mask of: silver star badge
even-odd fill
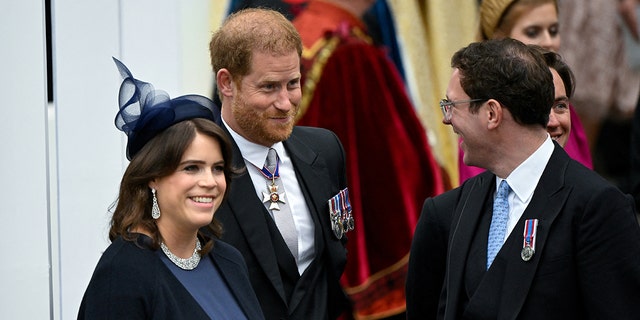
[[[270,203],[269,210],[280,210],[279,203],[285,204],[284,198],[285,196],[285,192],[280,193],[276,192],[278,191],[278,186],[274,184],[268,187],[270,192],[262,192],[263,198],[263,203],[271,202]]]

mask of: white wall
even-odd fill
[[[116,198],[119,182],[127,163],[124,153],[126,142],[125,135],[116,129],[113,122],[117,109],[117,92],[121,79],[110,57],[115,56],[125,63],[136,77],[166,91],[173,97],[188,93],[211,94],[212,79],[208,57],[208,42],[211,32],[211,0],[92,0],[52,0],[54,103],[48,107],[46,96],[46,56],[44,0],[4,1],[0,16],[0,42],[4,48],[0,52],[0,96],[2,100],[0,124],[0,209],[0,251],[3,255],[0,265],[0,319],[74,319],[83,293],[101,253],[108,245],[109,207]],[[218,9],[223,0],[214,0]]]
[[[0,238],[0,251],[2,255],[0,266],[0,319],[45,319],[49,317],[50,298],[48,209],[49,205],[47,173],[47,113],[45,73],[44,5],[40,0],[23,0],[19,1],[4,1],[0,15],[0,42],[2,46],[0,53],[0,153]]]
[[[125,164],[122,159],[122,139],[113,124],[116,106],[119,75],[114,68],[111,56],[120,56],[120,12],[117,1],[102,0],[96,1],[53,1],[52,9],[53,21],[53,36],[54,98],[57,140],[57,200],[58,209],[57,226],[59,245],[53,255],[59,258],[58,264],[54,264],[55,277],[59,277],[59,290],[60,300],[54,316],[61,315],[61,319],[73,319],[77,311],[84,288],[101,253],[107,245],[108,215],[107,207],[115,200],[120,175]]]

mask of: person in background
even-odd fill
[[[447,103],[442,103],[443,121],[462,137],[465,163],[488,170],[467,180],[459,187],[425,202],[412,247],[407,284],[407,319],[490,319],[507,318],[530,319],[625,319],[640,312],[640,227],[635,219],[633,201],[597,174],[569,157],[563,148],[552,140],[546,128],[554,97],[553,77],[540,50],[509,38],[473,43],[455,53],[451,63],[453,70],[447,91]]]
[[[630,124],[640,91],[640,73],[630,67],[625,51],[625,43],[623,33],[625,26],[631,33],[630,41],[638,41],[638,26],[635,12],[638,0],[620,0],[616,1],[602,0],[563,0],[558,2],[559,8],[560,28],[563,38],[561,53],[566,61],[573,66],[578,85],[572,100],[583,124],[594,158],[602,163],[596,162],[596,171],[611,171],[606,162],[610,155],[626,153],[628,140],[615,138],[607,141],[604,145],[598,145],[603,133],[602,130],[621,129],[621,124]],[[613,144],[614,148],[602,148]],[[609,155],[600,152],[609,150]],[[628,128],[624,134],[628,134]]]
[[[345,233],[354,227],[346,180],[345,155],[341,142],[335,134],[326,129],[294,126],[302,95],[301,90],[300,56],[302,52],[302,43],[299,34],[289,20],[277,11],[253,8],[238,11],[228,17],[219,29],[214,33],[210,42],[211,65],[216,76],[216,83],[221,102],[221,121],[224,128],[230,135],[233,143],[234,165],[245,169],[245,173],[234,178],[228,199],[221,207],[216,216],[226,228],[222,239],[240,250],[247,263],[251,282],[260,302],[266,319],[335,319],[349,308],[350,303],[339,282],[347,261]]]
[[[561,41],[556,0],[483,0],[480,5],[480,18],[479,39],[483,40],[508,37],[519,40],[526,44],[534,44],[550,51],[559,52]],[[573,105],[569,104],[571,134],[566,133],[568,138],[564,143],[560,143],[570,156],[589,168],[593,168],[592,158],[585,132]],[[483,171],[482,169],[466,166],[463,161],[463,156],[461,152],[459,159],[460,180],[461,182]],[[556,130],[552,126],[549,130]]]
[[[405,310],[404,282],[412,236],[425,197],[436,195],[444,191],[445,187],[439,167],[432,155],[425,131],[408,96],[402,79],[384,49],[373,44],[362,17],[376,1],[369,0],[311,0],[305,9],[294,18],[293,23],[299,32],[303,42],[302,65],[302,97],[298,125],[321,127],[335,132],[342,142],[346,151],[348,182],[356,227],[349,239],[347,249],[354,258],[349,260],[342,283],[354,304],[353,315],[357,317],[377,318],[401,313]]]
[[[120,109],[116,118],[116,127],[128,135],[127,158],[131,161],[124,174],[109,233],[111,243],[99,261],[81,302],[77,319],[264,319],[258,301],[249,281],[247,266],[238,250],[218,239],[221,233],[221,225],[213,216],[224,200],[232,175],[230,143],[223,130],[214,123],[215,105],[203,96],[191,95],[170,99],[166,93],[154,90],[152,85],[134,78],[126,67],[114,58],[124,80],[120,89]]]
[[[562,59],[560,55],[555,52],[542,49],[543,56],[552,73],[555,92],[554,97],[554,102],[549,117],[549,121],[547,124],[547,130],[552,140],[556,141],[561,146],[565,146],[569,138],[571,131],[570,100],[575,89],[573,73],[567,64]]]

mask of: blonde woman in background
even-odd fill
[[[483,0],[480,5],[480,19],[479,36],[480,40],[494,39],[510,37],[518,40],[524,43],[537,45],[549,51],[559,52],[561,41],[558,14],[558,4],[556,0]],[[589,168],[593,168],[592,160],[588,142],[582,125],[574,108],[570,105],[570,135],[568,131],[565,136],[557,140],[571,157]],[[463,157],[461,152],[459,162],[460,178],[461,182],[483,171],[479,168],[466,166],[462,161]],[[548,132],[552,133],[557,131],[552,122]]]

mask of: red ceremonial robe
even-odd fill
[[[320,1],[311,1],[306,9],[292,21],[302,36],[304,47],[302,63],[303,81],[303,97],[298,125],[316,126],[330,129],[338,135],[346,151],[349,193],[355,221],[355,229],[347,234],[348,261],[342,280],[343,286],[354,302],[353,315],[357,318],[377,318],[400,313],[405,310],[405,280],[409,253],[415,227],[425,198],[443,193],[444,185],[439,167],[431,153],[425,132],[408,97],[404,84],[397,70],[382,49],[371,44],[362,21],[339,7]]]

